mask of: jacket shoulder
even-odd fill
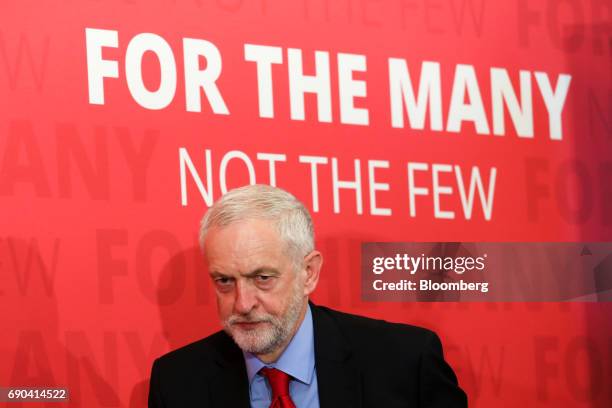
[[[348,343],[359,349],[380,350],[391,351],[389,350],[400,349],[407,351],[416,352],[426,347],[428,343],[438,341],[438,336],[431,330],[421,327],[409,324],[388,322],[388,321],[347,313],[335,310],[322,306],[316,306],[316,313],[325,318],[332,320],[342,333]]]
[[[315,306],[318,312],[331,318],[341,327],[350,331],[359,331],[366,335],[370,332],[376,333],[382,331],[393,333],[400,335],[409,335],[418,338],[427,339],[436,334],[431,330],[417,326],[408,324],[389,322],[385,320],[371,318],[339,311],[322,306]]]
[[[163,355],[156,360],[156,365],[163,371],[185,370],[197,364],[201,364],[207,361],[212,362],[219,357],[229,349],[231,350],[233,343],[227,334],[222,331],[219,331],[209,336],[169,352]]]

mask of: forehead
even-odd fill
[[[270,220],[251,219],[238,221],[227,226],[214,227],[209,230],[205,239],[204,248],[205,257],[211,270],[227,273],[231,272],[246,273],[258,268],[265,267],[281,268],[289,259],[283,250],[284,246],[278,232]]]

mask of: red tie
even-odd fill
[[[269,408],[296,408],[289,394],[289,384],[290,376],[282,371],[272,368],[265,367],[260,370],[261,374],[267,378],[272,390],[272,400]]]

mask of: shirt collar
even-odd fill
[[[251,385],[254,378],[261,368],[266,366],[276,368],[286,373],[301,382],[310,385],[312,380],[315,366],[313,325],[310,307],[308,304],[306,314],[298,330],[290,342],[277,361],[267,365],[254,355],[243,351],[249,382]]]

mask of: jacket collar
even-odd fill
[[[315,342],[315,364],[317,377],[319,401],[322,408],[329,407],[361,407],[361,375],[360,368],[354,364],[349,340],[342,331],[338,323],[328,309],[318,307],[311,303]]]

